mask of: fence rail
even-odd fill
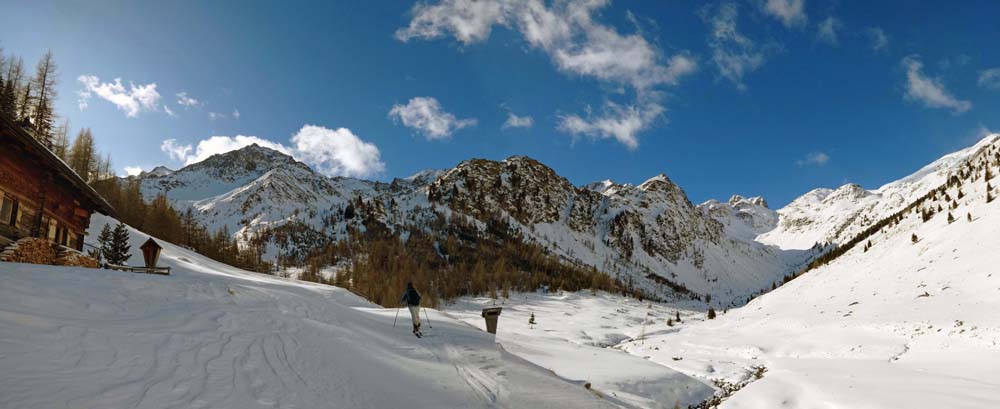
[[[139,267],[116,265],[106,263],[103,267],[109,269],[121,271],[131,272],[138,273],[155,274],[164,275],[170,275],[171,268],[169,266],[163,267]]]

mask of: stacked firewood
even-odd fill
[[[44,239],[28,237],[18,240],[0,252],[0,261],[37,264],[75,266],[97,268],[99,264],[96,260],[77,251],[58,246]]]
[[[48,241],[44,239],[31,237],[21,239],[17,241],[0,253],[0,261],[39,264],[53,264],[58,256],[56,248]]]
[[[64,249],[63,250],[55,261],[54,265],[67,266],[72,266],[92,268],[98,268],[99,265],[97,260],[82,253],[74,250]]]

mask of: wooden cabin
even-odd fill
[[[64,162],[32,136],[31,132],[8,118],[0,116],[0,248],[23,237],[43,237],[52,242],[77,250],[83,251],[84,235],[90,223],[91,214],[97,211],[114,217],[114,208]]]

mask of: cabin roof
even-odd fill
[[[115,209],[60,158],[43,145],[26,129],[9,118],[0,115],[0,127],[4,134],[11,136],[23,144],[40,158],[45,165],[54,170],[57,175],[81,192],[86,199],[93,203],[98,211],[110,216],[115,216]]]

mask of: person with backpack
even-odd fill
[[[421,296],[418,291],[414,287],[411,281],[407,283],[407,288],[400,300],[400,304],[406,303],[411,314],[413,326],[413,333],[418,337],[422,336],[420,329],[421,324],[419,316]]]

